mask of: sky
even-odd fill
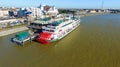
[[[0,0],[0,6],[11,7],[38,7],[40,4],[53,5],[58,8],[90,8],[88,9],[95,8],[99,8],[97,9],[102,8],[102,0]],[[107,9],[112,8],[116,9],[120,9],[120,0],[103,0],[104,4],[103,3],[103,8]]]

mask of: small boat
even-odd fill
[[[28,32],[21,32],[17,34],[16,34],[14,38],[11,39],[12,41],[13,42],[21,45],[25,45],[23,44],[27,41],[31,41],[34,37],[33,36],[31,37]]]

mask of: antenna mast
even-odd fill
[[[104,2],[104,1],[102,0],[101,7],[103,10]]]

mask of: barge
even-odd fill
[[[26,32],[21,32],[15,35],[15,37],[11,38],[11,41],[14,43],[20,44],[21,45],[25,45],[23,44],[27,41],[31,41],[36,37],[34,36],[30,36],[28,32],[24,31]]]

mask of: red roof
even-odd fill
[[[50,6],[44,6],[44,10],[47,11],[50,9]]]

